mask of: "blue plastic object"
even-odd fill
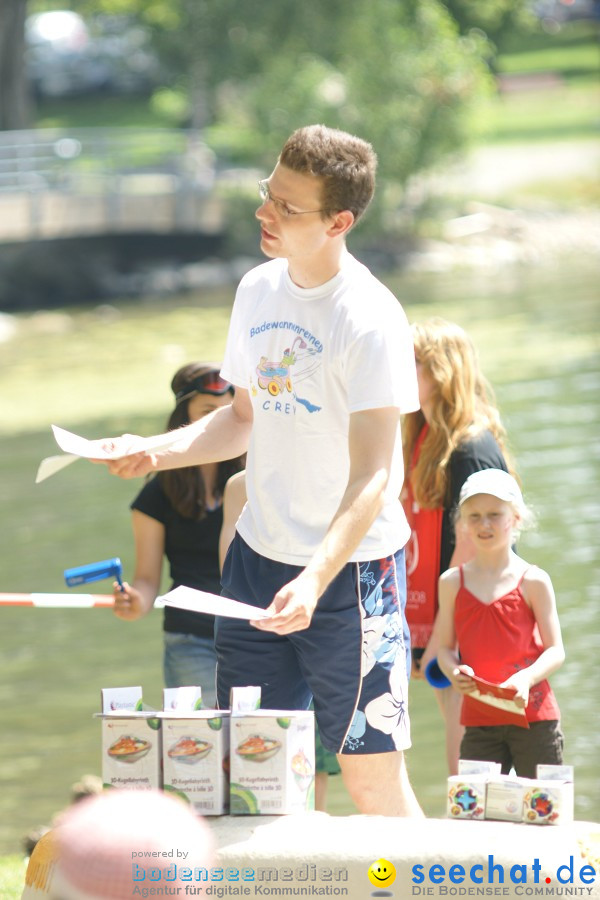
[[[432,687],[439,689],[449,687],[451,683],[439,666],[436,657],[427,664],[425,671],[425,678]]]
[[[67,586],[72,587],[107,578],[115,578],[121,587],[122,585],[122,566],[120,558],[114,558],[68,569],[64,571],[64,576]]]

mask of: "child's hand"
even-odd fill
[[[466,694],[470,693],[476,689],[476,685],[473,679],[474,673],[473,669],[467,665],[462,664],[453,668],[451,680],[453,687],[461,693]]]
[[[515,695],[514,700],[520,708],[524,708],[528,705],[530,685],[529,678],[524,670],[514,674],[501,684],[501,687],[511,688],[516,689],[517,693]]]

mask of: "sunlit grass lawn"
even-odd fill
[[[597,83],[570,85],[560,83],[554,86],[534,89],[527,89],[491,96],[486,102],[479,105],[472,119],[472,130],[474,142],[487,144],[504,143],[526,143],[537,141],[571,140],[597,137],[600,129],[600,88]]]
[[[24,883],[24,877],[26,865],[22,855],[15,854],[10,856],[0,857],[0,897],[4,900],[20,900],[22,894]]]

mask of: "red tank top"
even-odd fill
[[[406,479],[401,498],[406,517],[411,529],[411,535],[405,548],[407,587],[406,617],[410,632],[412,648],[425,648],[430,639],[438,607],[438,579],[440,574],[441,546],[443,508],[427,509],[421,508],[415,501],[411,480],[411,474],[417,463],[423,442],[428,432],[429,426],[425,423],[418,437],[414,447],[408,475]]]
[[[521,590],[522,576],[514,589],[489,604],[482,603],[464,584],[463,570],[460,566],[460,586],[455,599],[455,629],[462,662],[470,666],[479,677],[495,683],[502,683],[511,675],[533,663],[543,652],[543,647],[533,612],[525,600]],[[530,689],[526,716],[528,721],[558,720],[560,716],[558,705],[548,681],[544,680]],[[498,721],[498,710],[494,710],[494,721],[490,719],[486,705],[465,695],[463,699],[461,722],[465,726],[481,726],[503,723]]]

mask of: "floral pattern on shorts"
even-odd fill
[[[397,564],[404,557],[398,553],[397,556],[359,564],[363,646],[361,691],[354,716],[342,749],[343,754],[387,752],[407,749],[410,745],[410,724],[408,712],[408,686],[403,604],[401,600]],[[404,574],[400,581],[404,585]]]

